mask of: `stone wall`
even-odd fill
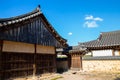
[[[83,60],[83,70],[86,71],[103,71],[107,72],[108,71],[113,72],[120,71],[120,60]]]

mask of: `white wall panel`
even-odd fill
[[[96,50],[92,51],[93,55],[94,56],[112,56],[112,50]]]

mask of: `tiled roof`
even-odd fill
[[[120,56],[100,56],[96,57],[84,57],[81,59],[86,60],[120,60]]]
[[[9,18],[5,18],[1,19],[0,17],[0,27],[1,27],[13,24],[24,21],[31,18],[35,17],[41,14],[41,12],[39,8],[40,7],[37,8],[33,11],[29,13],[18,16]]]
[[[78,46],[70,46],[72,47],[68,49],[68,53],[82,53],[80,52],[85,53],[87,52],[86,48],[85,48]]]
[[[50,31],[55,37],[57,40],[58,38],[58,42],[59,40],[64,46],[68,46],[67,42],[66,44],[67,40],[63,38],[62,38],[52,26],[48,21],[44,15],[40,10],[40,6],[38,6],[35,10],[26,14],[25,14],[18,16],[9,18],[5,18],[1,19],[0,17],[0,27],[2,30],[2,27],[8,26],[14,24],[18,24],[16,23],[22,22],[26,20],[29,20],[35,17],[40,16],[42,17],[45,22],[47,26],[45,27],[48,27]]]
[[[119,46],[120,44],[120,30],[116,31],[108,32],[102,32],[99,37],[98,39],[92,41],[81,43],[79,43],[79,45],[87,48],[90,47],[88,48],[99,47],[97,48],[102,47],[115,46]]]

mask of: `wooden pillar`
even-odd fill
[[[82,70],[83,69],[82,64],[82,56],[80,56],[80,70]]]
[[[36,45],[35,43],[34,47],[35,51],[34,53],[34,57],[33,70],[33,77],[35,77],[36,71],[36,48],[37,50]]]
[[[68,57],[67,61],[68,59],[68,69],[70,69],[71,65],[71,55],[68,54],[67,57]]]
[[[112,56],[115,56],[115,50],[112,50]]]
[[[0,80],[4,79],[3,78],[3,76],[2,69],[3,71],[2,66],[2,60],[3,62],[2,57],[2,51],[3,41],[0,41]]]
[[[120,55],[120,50],[118,50],[119,52],[119,57]]]
[[[93,53],[94,52],[90,51],[91,55],[91,57],[93,57]]]
[[[73,53],[71,56],[71,70],[73,67],[73,61],[74,63]]]
[[[54,67],[53,72],[57,72],[57,63],[56,59],[57,57],[56,46],[54,50],[55,50],[54,62],[53,66],[54,64]]]

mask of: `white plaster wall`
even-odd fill
[[[119,53],[119,51],[117,49],[115,52],[115,56],[120,56]]]
[[[93,53],[89,52],[85,55],[93,55],[91,54]]]
[[[96,51],[92,51],[94,57],[97,56],[112,56],[112,50],[94,50]]]

